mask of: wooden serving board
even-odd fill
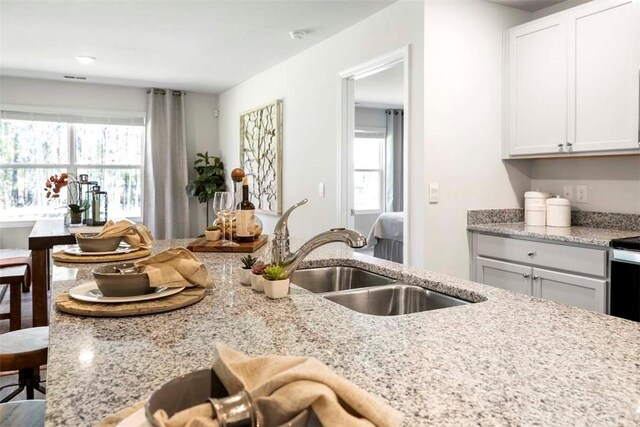
[[[59,251],[52,254],[52,257],[55,261],[73,263],[99,263],[119,261],[124,261],[141,258],[151,255],[151,249],[140,249],[138,250],[126,253],[118,254],[95,256],[80,256],[68,254],[63,251]]]
[[[209,241],[204,238],[200,238],[193,241],[186,248],[193,252],[220,252],[243,253],[250,253],[254,252],[266,244],[268,240],[268,235],[262,235],[252,242],[246,243],[240,243],[236,246],[224,246],[220,244],[220,241]]]
[[[192,288],[188,288],[174,295],[152,300],[115,304],[95,303],[76,300],[70,297],[67,292],[58,295],[55,299],[55,306],[58,311],[70,314],[92,317],[121,317],[142,315],[160,313],[178,309],[191,305],[203,299],[205,295],[205,289],[197,287]]]

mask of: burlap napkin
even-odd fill
[[[252,358],[234,350],[223,344],[217,344],[219,357],[212,367],[230,394],[235,394],[245,389],[249,391],[264,419],[264,426],[271,427],[285,423],[307,408],[311,408],[323,426],[367,427],[376,426],[397,426],[401,424],[402,414],[387,405],[374,396],[334,373],[325,365],[315,358],[284,356],[263,356]],[[174,414],[170,419],[162,409],[154,413],[154,418],[162,427],[217,427],[218,423],[213,418],[213,411],[210,403],[205,403]]]
[[[213,281],[209,275],[205,266],[193,253],[183,247],[177,247],[168,249],[153,256],[143,260],[135,262],[136,267],[143,267],[149,278],[150,286],[155,287],[185,287],[198,286],[206,288],[213,288]]]
[[[137,224],[131,221],[124,219],[126,220],[121,220],[116,223],[110,219],[105,225],[97,237],[109,237],[122,236],[124,241],[130,245],[133,249],[144,248],[146,249],[151,248],[154,239],[149,229],[145,226],[141,224]]]

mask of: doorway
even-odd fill
[[[342,102],[341,133],[341,173],[340,186],[341,194],[340,215],[343,223],[367,236],[370,244],[361,251],[368,255],[401,263],[408,261],[409,234],[407,213],[409,201],[407,195],[409,133],[408,135],[408,47],[341,73]]]

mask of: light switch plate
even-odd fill
[[[579,203],[587,203],[588,201],[588,189],[587,185],[576,185],[576,202]]]
[[[318,189],[318,194],[320,198],[324,198],[325,196],[325,185],[324,183],[320,183]]]
[[[429,190],[428,199],[429,203],[435,204],[438,203],[439,199],[439,183],[435,182],[431,182],[430,184],[429,182]]]

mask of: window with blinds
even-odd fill
[[[88,174],[91,181],[98,181],[109,197],[109,217],[114,218],[122,217],[137,218],[142,217],[142,174],[144,135],[144,114],[101,115],[97,114],[46,113],[23,111],[1,110],[0,115],[0,221],[24,221],[60,215],[45,196],[44,183],[49,176],[65,172],[75,175]],[[60,205],[65,206],[66,196],[63,190]]]

